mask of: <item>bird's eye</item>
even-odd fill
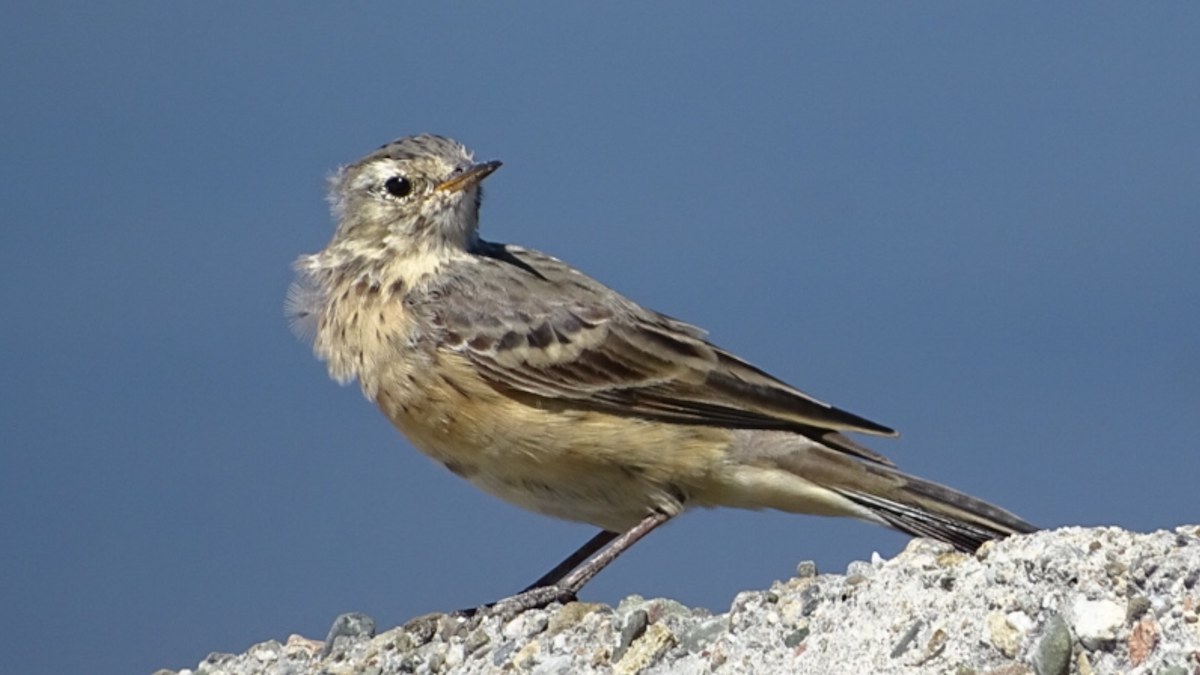
[[[389,194],[397,198],[402,198],[408,196],[413,191],[413,186],[410,180],[402,176],[393,176],[385,181],[384,186]]]

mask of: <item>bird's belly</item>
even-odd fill
[[[684,510],[680,499],[673,494],[669,486],[656,485],[638,480],[618,468],[590,466],[571,469],[526,466],[520,471],[497,471],[492,467],[477,465],[469,471],[459,473],[480,489],[509,503],[542,514],[571,521],[586,523],[614,532],[625,532],[654,510],[664,510],[673,514]]]
[[[408,440],[425,454],[483,490],[510,503],[540,513],[622,533],[654,510],[674,515],[685,508],[688,495],[704,491],[720,468],[730,432],[721,429],[669,424],[578,409],[556,403],[537,405],[505,396],[486,386],[470,387],[466,378],[451,378],[455,385],[434,387],[401,400],[388,394],[398,390],[382,386],[376,402]]]

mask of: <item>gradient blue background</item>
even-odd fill
[[[482,494],[413,451],[354,387],[339,388],[288,329],[280,311],[294,257],[323,248],[332,232],[323,183],[331,170],[402,134],[441,132],[506,165],[488,181],[483,236],[550,251],[647,305],[709,328],[715,341],[825,400],[903,430],[903,439],[873,443],[906,469],[998,502],[1045,526],[1115,524],[1143,532],[1198,521],[1196,428],[1200,397],[1200,10],[1195,3],[1122,4],[840,3],[743,7],[727,3],[603,3],[591,7],[500,3],[6,3],[0,10],[0,309],[0,644],[11,672],[147,673],[296,633],[321,639],[338,613],[363,610],[388,628],[418,614],[476,605],[518,590],[592,534],[592,529],[528,514]],[[583,599],[611,603],[632,592],[724,610],[739,590],[765,587],[811,558],[825,571],[904,547],[905,537],[854,521],[734,511],[693,513],[652,536],[586,588]]]

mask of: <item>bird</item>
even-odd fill
[[[1009,511],[953,489],[900,471],[890,459],[850,438],[848,432],[893,438],[895,430],[818,400],[710,342],[705,330],[642,306],[555,257],[521,246],[487,241],[478,236],[483,181],[502,165],[499,161],[476,162],[467,147],[447,137],[423,134],[400,138],[337,170],[330,180],[330,199],[337,230],[324,250],[298,258],[286,306],[295,331],[311,340],[314,352],[339,384],[357,380],[364,394],[420,452],[489,494],[531,511],[600,528],[599,533],[530,586],[498,604],[519,610],[571,600],[605,566],[652,530],[691,508],[726,507],[857,518],[972,552],[987,541],[1038,529]]]

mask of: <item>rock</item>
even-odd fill
[[[810,560],[800,562],[796,568],[796,576],[799,578],[805,578],[814,577],[818,575],[816,563]]]
[[[1156,622],[1150,617],[1139,622],[1133,627],[1128,640],[1129,656],[1132,665],[1137,666],[1142,665],[1158,644],[1159,632]]]
[[[621,630],[618,646],[612,657],[614,661],[620,661],[630,646],[644,634],[649,624],[648,612],[643,609],[637,609],[629,613],[624,625]]]
[[[1081,597],[1072,602],[1070,614],[1071,618],[1071,628],[1084,647],[1089,650],[1096,650],[1115,642],[1126,617],[1126,609],[1113,600],[1091,600]]]
[[[1067,624],[1060,615],[1054,614],[1046,623],[1043,634],[1040,639],[1033,659],[1035,668],[1038,675],[1067,675],[1071,654],[1071,635]]]
[[[904,654],[912,645],[920,630],[924,625],[923,621],[918,620],[912,624],[908,628],[895,644],[889,655],[892,658],[897,658]]]
[[[988,614],[986,621],[988,639],[993,646],[1008,658],[1015,658],[1025,632],[1020,628],[1004,614],[994,610]]]
[[[687,650],[693,652],[700,652],[706,649],[722,635],[728,632],[728,618],[724,616],[706,618],[683,636],[682,643]]]
[[[669,649],[677,643],[675,636],[662,624],[656,623],[649,626],[644,633],[615,665],[612,671],[617,675],[633,675],[641,672],[660,658]]]
[[[1152,602],[1147,598],[1143,596],[1134,596],[1129,598],[1126,606],[1125,619],[1125,623],[1132,624],[1138,620],[1148,611],[1152,608]]]
[[[376,635],[340,619],[330,652],[322,657],[323,643],[293,635],[284,646],[273,640],[260,641],[242,655],[212,654],[192,670],[180,669],[176,675],[463,675],[481,673],[516,675],[652,675],[718,673],[832,673],[994,675],[1064,675],[1072,666],[1078,675],[1135,672],[1151,675],[1176,675],[1200,649],[1199,595],[1195,570],[1200,569],[1200,545],[1191,528],[1140,535],[1113,528],[1066,528],[990,543],[975,556],[957,555],[941,544],[916,539],[896,558],[848,565],[850,575],[818,574],[814,566],[801,565],[801,575],[761,591],[740,592],[723,615],[689,608],[675,601],[630,596],[616,608],[579,602],[505,616],[481,614],[468,621],[457,615],[433,614]]]
[[[376,626],[374,619],[364,613],[353,612],[340,615],[336,618],[329,631],[321,654],[324,658],[330,654],[339,638],[371,638],[375,636]]]

